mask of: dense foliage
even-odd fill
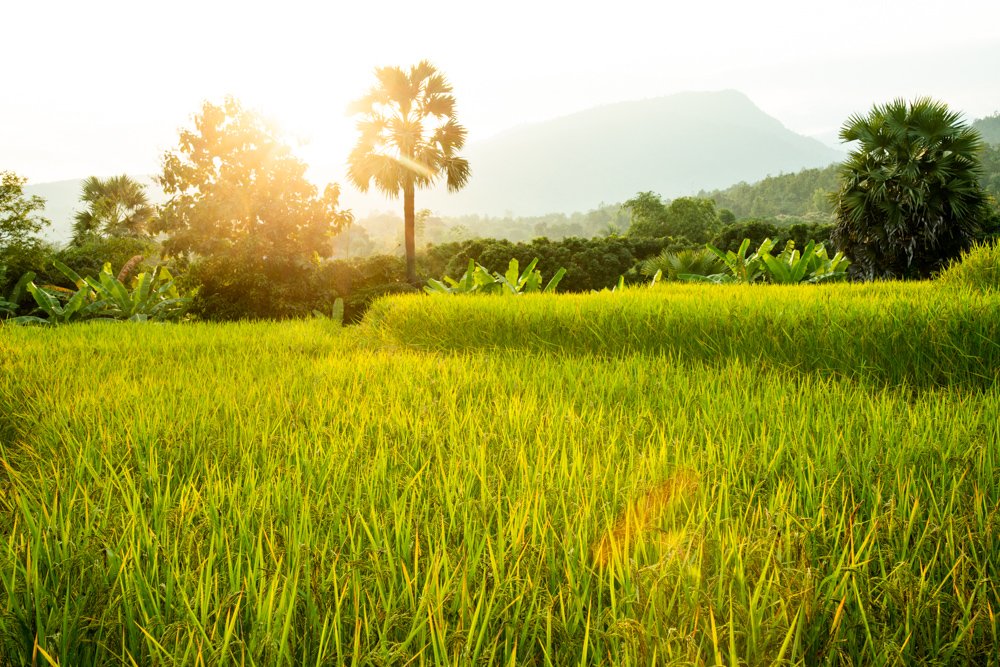
[[[805,169],[795,173],[767,177],[753,184],[742,182],[725,189],[698,193],[698,197],[712,199],[718,207],[731,210],[738,219],[788,216],[800,218],[811,217],[818,221],[831,221],[833,212],[829,199],[829,194],[836,191],[838,184],[838,165],[834,164],[822,169]]]
[[[74,290],[52,286],[40,286],[28,281],[25,286],[37,305],[33,313],[14,318],[14,322],[24,324],[56,325],[95,319],[139,321],[166,321],[179,319],[185,314],[191,298],[181,295],[169,270],[159,265],[149,272],[143,271],[133,276],[142,258],[138,256],[123,266],[117,276],[112,271],[110,264],[105,264],[97,278],[82,277],[64,264],[54,261],[55,267],[73,283]]]
[[[945,104],[926,99],[912,101],[898,100],[874,107],[869,114],[851,116],[840,131],[842,140],[859,142],[840,169],[841,185],[836,197],[837,226],[832,236],[837,246],[853,260],[856,273],[866,279],[890,277],[917,278],[930,276],[969,246],[988,214],[986,195],[979,182],[981,141],[979,134],[962,122],[960,114],[949,110]]]
[[[36,267],[47,253],[47,248],[37,237],[38,232],[50,222],[39,214],[44,208],[44,201],[39,197],[26,195],[24,191],[25,179],[10,171],[1,171],[0,176],[0,294],[7,294],[14,286],[25,272]]]
[[[137,237],[141,238],[150,236],[156,212],[147,195],[145,186],[125,174],[104,179],[91,176],[83,182],[81,200],[85,207],[75,214],[72,245],[81,245],[91,236]]]
[[[631,222],[628,232],[629,236],[650,238],[671,237],[688,240],[691,244],[701,244],[707,242],[723,225],[721,217],[712,200],[700,198],[682,197],[666,202],[653,192],[642,192],[623,203],[622,207],[631,213]]]
[[[978,131],[981,136],[986,143],[994,145],[1000,145],[1000,111],[989,116],[975,120],[971,126]]]
[[[160,212],[159,229],[166,234],[165,250],[193,260],[188,280],[199,286],[195,311],[208,318],[279,317],[312,312],[314,300],[302,306],[293,296],[311,288],[312,282],[302,280],[316,257],[329,256],[331,236],[350,218],[338,208],[339,188],[329,184],[321,196],[305,176],[307,166],[295,157],[274,126],[230,97],[221,106],[206,102],[194,121],[194,129],[182,129],[178,149],[165,155],[159,181],[169,199]]]
[[[785,224],[763,219],[747,219],[738,221],[726,226],[712,239],[711,243],[723,251],[736,250],[745,239],[750,239],[752,246],[757,247],[766,239],[773,239],[776,245],[783,247],[788,241],[792,241],[799,247],[804,247],[811,240],[829,246],[833,246],[830,237],[834,227],[833,223],[807,222],[796,222],[792,224]]]
[[[442,280],[430,279],[424,289],[426,293],[433,295],[457,295],[480,294],[515,295],[538,293],[555,293],[559,283],[566,272],[565,268],[561,268],[545,283],[540,270],[536,268],[538,261],[537,257],[521,271],[519,262],[515,259],[510,260],[506,273],[492,272],[471,260],[464,274],[456,280],[446,275]]]
[[[450,243],[428,249],[423,259],[430,277],[446,275],[456,277],[462,274],[471,258],[491,271],[504,270],[512,257],[523,265],[538,257],[539,265],[550,269],[565,268],[567,273],[558,286],[560,291],[585,292],[613,287],[622,275],[638,280],[637,265],[667,248],[674,249],[683,246],[668,238],[642,238],[611,236],[588,239],[571,238],[555,241],[540,237],[528,243],[513,243],[507,240],[489,239],[476,239],[462,243]]]

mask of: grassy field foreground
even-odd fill
[[[450,329],[479,336],[465,302],[412,298],[381,303],[369,327],[340,330],[325,322],[179,326],[92,324],[49,330],[3,327],[0,343],[0,664],[368,664],[988,664],[997,662],[1000,565],[1000,395],[974,362],[956,384],[896,387],[764,360],[756,347],[714,359],[677,349],[558,354],[496,341],[459,352],[425,352],[400,344],[417,320],[392,319],[414,311],[460,314],[426,321],[427,337]],[[539,312],[588,307],[586,297],[551,297],[501,306],[531,322],[544,321]],[[994,326],[961,313],[970,325],[938,320],[947,332]],[[942,365],[949,348],[928,346],[925,361]],[[666,340],[693,331],[663,330]]]

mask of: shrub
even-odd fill
[[[40,287],[30,280],[31,273],[25,275],[19,285],[23,283],[37,304],[36,312],[45,316],[27,315],[13,319],[15,323],[55,325],[90,319],[104,319],[138,321],[165,321],[179,319],[186,311],[190,298],[181,296],[168,269],[161,266],[154,267],[151,272],[140,272],[126,285],[127,275],[137,262],[129,262],[115,278],[109,263],[105,264],[97,279],[89,277],[84,278],[56,259],[55,266],[76,287],[75,291],[51,285]]]
[[[191,265],[187,284],[197,288],[191,311],[200,318],[222,321],[269,319],[284,319],[310,316],[314,310],[327,311],[339,294],[320,263],[276,258],[272,259],[249,258],[242,262],[234,260],[229,254],[204,258]]]
[[[622,274],[632,281],[641,280],[635,268],[639,263],[656,255],[664,250],[678,250],[688,246],[685,242],[672,238],[614,237],[586,239],[575,237],[554,241],[540,237],[528,243],[513,243],[507,240],[479,239],[466,242],[437,246],[427,252],[427,266],[433,276],[450,275],[461,275],[471,259],[493,272],[505,270],[511,258],[517,259],[520,264],[526,264],[536,257],[541,267],[565,267],[567,273],[559,285],[560,292],[589,292],[615,286]],[[442,256],[448,253],[450,257],[441,269]]]
[[[641,265],[641,273],[650,278],[659,272],[671,280],[677,280],[680,274],[689,274],[706,276],[721,273],[726,270],[726,263],[707,248],[701,249],[688,249],[675,252],[665,251],[653,258],[644,261]]]
[[[486,268],[470,259],[465,273],[457,280],[445,276],[443,281],[431,279],[423,290],[429,294],[448,295],[479,293],[483,294],[516,295],[541,292],[554,293],[566,272],[565,268],[560,268],[543,288],[543,281],[541,272],[535,268],[539,259],[535,257],[523,271],[519,271],[519,262],[515,259],[510,259],[506,273],[490,273]]]
[[[134,257],[140,255],[146,259],[138,270],[151,269],[157,263],[154,258],[159,255],[159,246],[154,241],[130,237],[103,237],[96,235],[90,235],[79,245],[70,245],[55,251],[52,257],[83,277],[97,278],[105,264],[109,263],[114,267],[122,267]],[[40,280],[68,287],[72,287],[72,282],[67,279],[62,272],[57,271],[52,264],[38,267]]]

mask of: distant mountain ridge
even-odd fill
[[[592,209],[602,202],[622,201],[641,191],[651,190],[669,198],[811,167],[823,167],[842,159],[844,155],[817,140],[794,133],[756,107],[745,95],[736,91],[680,93],[664,97],[606,105],[543,122],[513,128],[490,139],[470,145],[465,153],[472,167],[472,179],[463,191],[445,196],[431,192],[422,204],[446,215],[467,213],[531,215]]]
[[[464,152],[472,167],[472,177],[466,188],[455,194],[442,189],[418,192],[417,205],[444,216],[472,214],[502,216],[508,213],[521,216],[593,210],[603,203],[620,202],[648,189],[668,198],[727,187],[735,183],[759,181],[769,175],[791,173],[840,161],[844,155],[819,141],[796,134],[765,113],[743,94],[733,90],[714,92],[686,92],[663,97],[605,105],[542,122],[514,127],[489,139],[470,144]],[[54,223],[45,236],[57,241],[68,240],[74,211],[79,208],[80,180],[27,186],[28,191],[48,199],[47,215]],[[345,184],[342,203],[363,214],[364,209],[397,210],[401,203],[358,194]],[[151,200],[160,202],[158,188],[150,187]]]

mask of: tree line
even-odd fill
[[[995,197],[1000,187],[1000,147],[984,145],[978,132],[940,102],[897,100],[847,120],[840,137],[857,145],[843,165],[768,178],[755,185],[740,184],[726,190],[667,200],[652,192],[641,192],[619,206],[605,206],[583,215],[531,219],[536,233],[576,223],[594,238],[548,239],[543,232],[521,242],[464,237],[426,244],[443,221],[416,207],[416,190],[443,179],[452,190],[462,188],[474,171],[460,154],[467,133],[457,120],[450,84],[429,64],[423,61],[411,68],[377,68],[375,86],[352,107],[358,118],[358,141],[348,158],[350,183],[362,190],[372,187],[403,202],[403,256],[356,257],[365,238],[359,233],[351,258],[353,215],[339,206],[340,186],[331,183],[320,190],[305,177],[306,168],[271,122],[230,97],[220,104],[206,102],[179,136],[177,147],[165,153],[157,180],[168,201],[152,207],[142,185],[126,176],[86,179],[70,243],[58,249],[41,242],[43,200],[23,194],[24,179],[4,171],[0,184],[0,297],[29,270],[40,284],[65,285],[65,267],[82,276],[96,276],[108,262],[116,268],[140,260],[150,267],[163,264],[193,296],[193,313],[209,319],[303,316],[346,296],[355,315],[378,294],[416,290],[426,278],[461,272],[470,258],[498,271],[513,257],[525,264],[538,257],[541,270],[569,269],[560,287],[575,292],[609,287],[622,278],[640,280],[639,266],[655,255],[713,245],[723,251],[737,249],[747,238],[756,246],[765,239],[805,246],[811,239],[848,254],[857,277],[928,277],[976,239],[994,236],[1000,226]],[[469,227],[500,231],[514,219],[469,217]]]

